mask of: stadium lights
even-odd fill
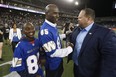
[[[76,5],[80,4],[76,1],[75,4]]]
[[[78,1],[71,0],[67,0],[68,2],[73,3],[77,6],[78,5],[79,5]]]
[[[73,2],[75,0],[68,0],[68,2]]]

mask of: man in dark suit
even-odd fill
[[[71,35],[70,40],[74,45],[74,50],[72,54],[72,58],[74,62],[74,77],[116,77],[116,36],[114,32],[109,29],[102,27],[94,23],[95,15],[95,11],[89,8],[84,8],[86,9],[82,9],[78,16],[78,19],[79,27],[75,28]]]

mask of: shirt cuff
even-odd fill
[[[66,47],[68,48],[58,49],[51,55],[49,56],[54,57],[62,57],[60,58],[68,56],[73,50],[71,46]]]

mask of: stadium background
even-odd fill
[[[63,27],[63,24],[67,22],[72,22],[75,26],[78,22],[77,21],[77,16],[79,12],[80,9],[86,7],[90,7],[87,5],[89,5],[87,1],[89,1],[90,0],[86,0],[82,3],[78,6],[78,7],[72,4],[66,3],[61,2],[62,0],[0,0],[0,23],[4,25],[4,23],[6,23],[10,26],[12,26],[13,21],[16,21],[19,28],[22,28],[23,24],[28,21],[32,22],[35,26],[36,28],[36,32],[35,37],[37,37],[39,28],[42,23],[43,22],[45,17],[44,12],[44,8],[47,4],[52,3],[53,3],[57,4],[60,9],[60,18],[58,22],[58,26],[59,32],[61,32]],[[114,4],[115,1],[112,1],[111,7],[114,7],[110,9],[113,11],[109,12],[112,14],[107,14],[105,15],[101,13],[102,14],[97,13],[97,16],[95,22],[96,22],[103,25],[108,28],[113,29],[115,32],[116,30],[116,18],[114,14],[115,13]],[[4,63],[11,61],[13,54],[10,45],[5,45],[4,43],[3,50],[3,57],[4,61],[2,62],[0,62],[0,77],[2,77],[10,73],[9,71],[10,65],[10,64],[1,65]],[[73,77],[72,66],[73,68],[73,63],[71,60],[71,62],[67,64],[66,61],[67,58],[64,58],[64,72],[62,77]],[[64,0],[64,1],[68,1],[66,0]],[[96,9],[95,11],[97,11]],[[79,1],[80,3],[80,0]]]

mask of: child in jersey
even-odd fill
[[[22,77],[43,77],[43,72],[41,68],[41,66],[40,66],[38,61],[39,61],[40,54],[39,53],[39,48],[40,50],[39,46],[39,42],[37,38],[36,40],[34,37],[35,31],[35,29],[32,23],[26,23],[23,28],[23,32],[25,36],[21,39],[21,40],[16,46],[13,59],[12,61],[12,65],[10,70],[13,71],[17,71],[18,74]]]

